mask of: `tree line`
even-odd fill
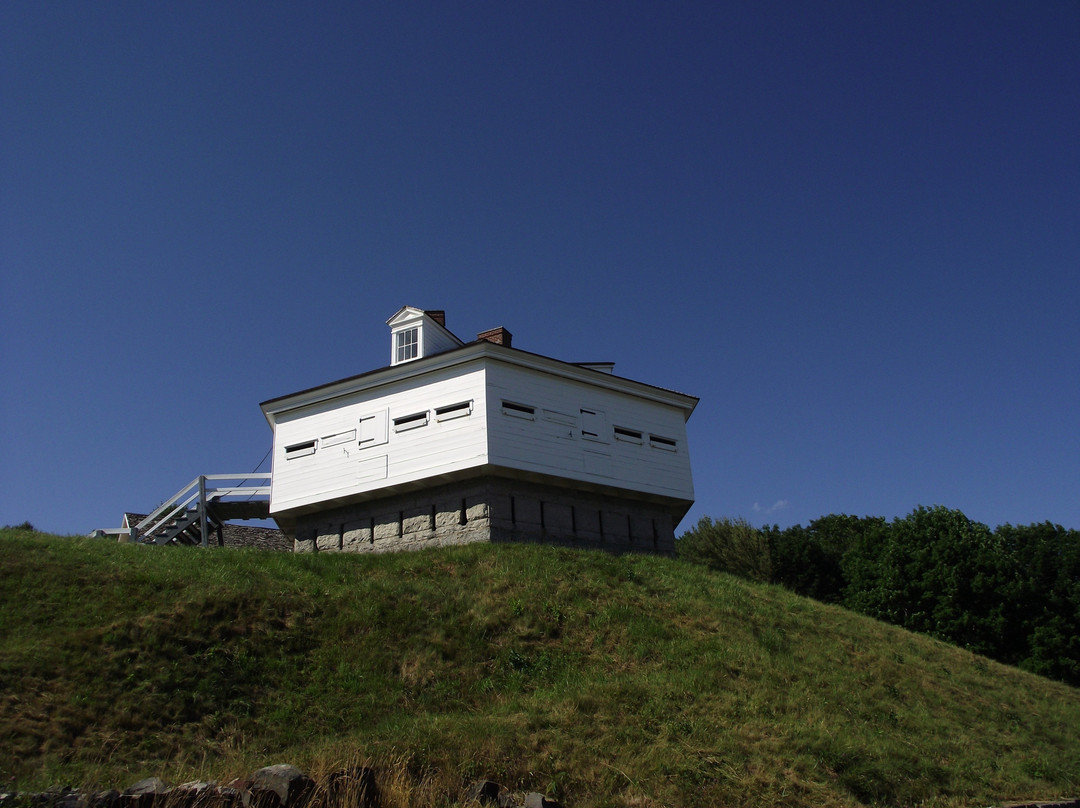
[[[921,506],[908,515],[888,522],[883,518],[828,514],[804,526],[756,528],[742,519],[702,519],[676,542],[679,557],[758,582],[777,584],[817,600],[838,605],[958,645],[993,659],[1080,687],[1080,532],[1047,522],[1023,526],[1003,525],[993,530],[953,509]]]

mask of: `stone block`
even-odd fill
[[[488,502],[483,500],[475,500],[471,499],[467,499],[466,522],[489,519],[491,514]]]
[[[341,549],[339,534],[335,533],[321,533],[316,540],[316,549],[319,551],[333,551]]]
[[[402,525],[402,535],[423,532],[429,532],[432,528],[430,508],[426,509],[419,507],[414,507],[403,512]]]
[[[255,808],[298,808],[305,804],[315,785],[313,780],[291,764],[277,764],[260,769],[253,774],[251,785],[252,803]]]
[[[168,804],[170,808],[202,808],[220,804],[216,783],[205,781],[192,781],[177,786],[170,792]]]
[[[399,538],[400,525],[398,512],[392,514],[382,514],[376,517],[375,532],[375,539],[376,545],[381,541]]]
[[[119,804],[125,808],[151,808],[151,806],[159,805],[164,802],[169,790],[168,784],[156,777],[150,777],[136,782],[123,791],[119,799]]]
[[[512,520],[515,525],[540,528],[541,523],[541,505],[539,499],[531,496],[523,495],[512,495]]]
[[[489,512],[487,517],[493,522],[505,525],[511,525],[511,498],[509,494],[493,492],[490,496],[489,502],[487,503]],[[473,511],[474,506],[470,501],[469,512],[469,521],[473,521],[474,516]]]
[[[572,515],[570,505],[557,502],[548,502],[544,501],[543,506],[544,527],[547,531],[559,535],[572,536],[574,532],[576,514]]]
[[[629,525],[626,513],[624,512],[610,510],[605,508],[602,513],[602,530],[605,541],[626,543],[629,538]]]
[[[652,548],[654,541],[654,524],[653,519],[642,514],[631,513],[629,516],[629,534],[632,544],[645,548]]]
[[[433,528],[437,531],[452,530],[456,529],[459,525],[460,518],[458,512],[442,511],[441,510],[436,512],[435,520]]]
[[[363,545],[370,545],[372,537],[370,520],[356,520],[344,524],[344,531],[342,539],[342,549],[356,551],[354,550],[362,549]]]
[[[549,798],[537,792],[530,792],[525,795],[524,802],[524,808],[561,808],[560,804],[556,801]]]
[[[574,520],[577,536],[585,540],[599,541],[600,537],[600,511],[597,507],[581,506],[574,506]]]
[[[108,790],[97,791],[89,796],[88,803],[91,808],[115,808],[119,804],[120,796],[120,792],[114,789],[106,789]]]

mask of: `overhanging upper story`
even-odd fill
[[[283,515],[303,513],[457,479],[495,475],[639,496],[661,502],[679,519],[694,501],[685,423],[698,402],[695,397],[614,375],[610,363],[573,364],[513,348],[505,328],[483,333],[475,342],[463,343],[446,330],[443,319],[406,306],[389,321],[395,360],[401,329],[419,328],[415,336],[400,340],[402,346],[417,345],[417,354],[379,369],[264,402],[261,407],[274,433],[271,513]]]

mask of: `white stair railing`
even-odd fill
[[[154,536],[183,514],[198,509],[201,532],[201,544],[208,547],[208,504],[238,502],[269,502],[271,473],[249,473],[244,474],[224,474],[200,475],[171,497],[136,525],[125,528],[95,530],[89,535],[94,536],[116,535],[121,542],[133,542],[156,543]],[[256,480],[265,481],[263,485],[245,485]],[[226,485],[217,485],[218,481],[233,483]],[[165,541],[171,540],[175,536],[169,536]]]

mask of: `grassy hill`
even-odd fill
[[[374,557],[143,547],[0,530],[0,781],[27,788],[63,783],[123,786],[142,777],[226,779],[270,763],[292,762],[314,773],[347,760],[370,761],[397,777],[399,801],[449,805],[479,776],[561,797],[569,806],[862,805],[978,805],[1080,794],[1080,691],[993,663],[961,650],[773,588],[758,586],[675,560],[533,546],[483,546]]]

